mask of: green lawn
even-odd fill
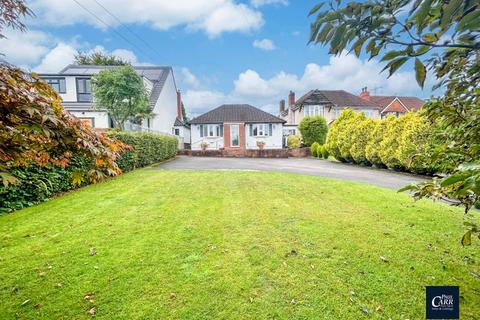
[[[463,231],[461,210],[426,201],[415,203],[407,195],[363,184],[289,174],[248,172],[166,171],[143,169],[97,185],[91,186],[31,208],[0,217],[0,319],[73,319],[90,318],[88,311],[94,308],[98,319],[389,319],[424,319],[425,285],[461,285],[461,319],[480,319],[480,247],[478,239],[472,247],[462,248],[459,241]]]

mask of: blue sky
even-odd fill
[[[178,87],[182,90],[188,113],[195,115],[224,103],[250,103],[271,112],[276,112],[279,99],[286,98],[290,89],[294,90],[298,97],[311,89],[342,89],[358,94],[363,86],[367,86],[378,94],[414,95],[427,98],[431,92],[421,90],[416,86],[413,74],[408,67],[387,81],[385,74],[379,74],[382,65],[376,61],[369,62],[350,56],[330,57],[326,48],[307,45],[311,18],[306,17],[308,12],[318,1],[302,0],[175,0],[77,0],[80,5],[74,0],[30,0],[26,3],[34,10],[36,17],[27,21],[29,28],[27,33],[7,32],[8,40],[0,40],[0,44],[7,60],[22,67],[41,72],[56,72],[72,61],[75,51],[89,51],[98,50],[119,55],[135,64],[169,65],[174,67]],[[81,6],[98,16],[105,24],[99,21]],[[127,30],[124,26],[140,36],[141,40]],[[111,16],[101,5],[116,17]]]

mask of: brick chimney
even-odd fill
[[[177,92],[177,117],[181,120],[183,120],[182,107],[181,91],[179,89]]]
[[[360,98],[361,98],[367,101],[370,101],[370,97],[369,92],[367,88],[368,87],[364,87],[363,89],[362,87],[362,93],[361,91]]]
[[[279,109],[280,113],[284,112],[285,110],[285,101],[283,98],[281,101],[280,99]]]
[[[296,101],[295,100],[295,93],[292,91],[290,91],[288,98],[288,103],[289,107],[293,106],[294,105]]]

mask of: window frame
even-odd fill
[[[64,77],[47,77],[42,79],[53,88],[57,93],[61,94],[65,94],[66,92],[66,78]],[[56,89],[54,85],[57,85],[58,83],[58,90]],[[51,81],[57,81],[57,83],[53,83],[52,85]],[[63,81],[63,90],[61,90],[62,88],[61,82],[62,83]]]
[[[92,102],[91,78],[87,77],[77,77],[76,80],[76,87],[77,101],[80,102]],[[80,81],[84,81],[84,89],[86,92],[81,92],[79,90],[79,83]],[[87,81],[90,81],[90,92],[87,92],[88,91],[87,88]],[[80,97],[87,96],[90,98],[87,100],[81,100]]]
[[[251,124],[252,128],[252,136],[255,137],[266,137],[271,136],[271,134],[269,128],[270,124],[266,123],[254,123],[256,124]],[[259,133],[261,132],[262,134]],[[261,126],[261,130],[260,128]]]

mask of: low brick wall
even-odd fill
[[[245,155],[245,157],[254,158],[288,158],[288,150],[286,149],[266,149],[262,150],[246,150]]]
[[[309,157],[310,155],[310,150],[309,146],[304,148],[288,149],[288,156],[291,157]]]
[[[194,156],[201,157],[236,157],[259,158],[288,158],[288,149],[276,149],[254,150],[230,149],[223,149],[221,150],[179,150],[178,155]]]

